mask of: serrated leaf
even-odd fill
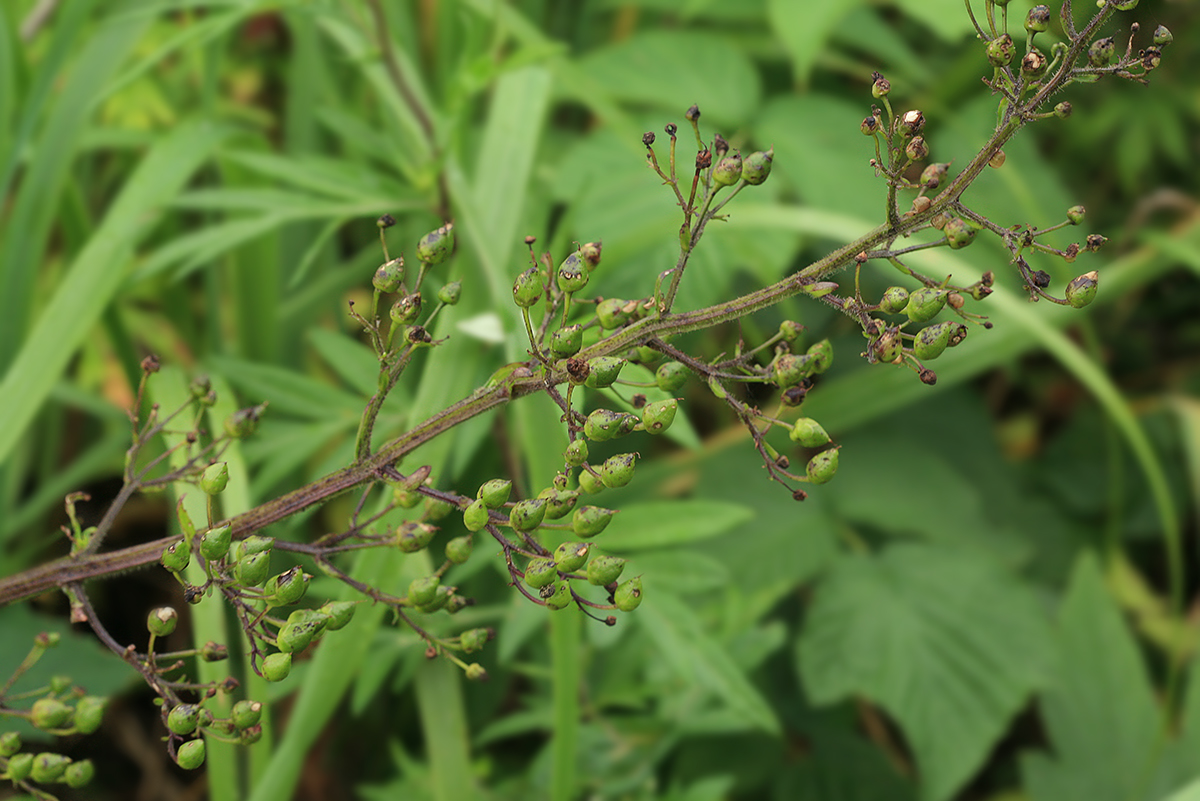
[[[675,502],[652,502],[632,505],[621,510],[603,534],[603,546],[606,551],[626,552],[673,546],[712,538],[752,519],[755,513],[750,507],[730,502],[692,500],[682,504]]]
[[[819,587],[796,649],[800,671],[813,703],[826,704],[861,694],[883,707],[900,725],[916,757],[921,775],[921,797],[927,801],[945,800],[971,778],[1043,675],[1050,648],[1049,633],[1034,593],[990,562],[977,556],[916,544],[892,546],[876,557],[856,556],[843,559]]]

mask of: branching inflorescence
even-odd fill
[[[1172,34],[1160,25],[1145,48],[1135,51],[1136,22],[1123,48],[1100,32],[1114,12],[1133,9],[1137,0],[1106,1],[1086,24],[1077,28],[1070,0],[1060,10],[1063,40],[1048,44],[1051,9],[1037,5],[1024,17],[1024,54],[1009,32],[1008,2],[986,0],[981,20],[966,2],[992,73],[982,80],[999,98],[995,130],[963,168],[932,161],[921,110],[893,111],[890,82],[876,72],[870,89],[876,104],[860,125],[874,147],[870,165],[887,185],[883,224],[775,284],[709,307],[680,313],[675,307],[679,286],[710,222],[720,221],[733,198],[769,179],[774,151],[743,155],[719,135],[704,139],[697,105],[684,115],[697,153],[684,161],[678,126],[668,123],[665,151],[652,131],[642,137],[649,169],[669,188],[681,212],[678,259],[641,298],[588,297],[589,277],[601,264],[601,242],[586,242],[557,264],[527,237],[531,264],[514,281],[511,294],[524,322],[529,359],[505,365],[471,395],[374,450],[371,436],[384,401],[418,351],[439,345],[429,334],[432,320],[459,301],[463,288],[456,281],[439,287],[432,304],[421,289],[432,268],[452,257],[455,233],[450,222],[425,236],[415,250],[420,267],[409,281],[402,257],[390,257],[385,232],[395,221],[387,214],[378,220],[385,261],[374,275],[372,305],[365,315],[351,308],[379,362],[377,390],[363,410],[351,466],[241,515],[222,520],[218,502],[229,476],[221,454],[230,441],[250,435],[266,404],[236,413],[215,436],[200,425],[215,396],[204,379],[192,383],[190,403],[165,416],[154,406],[144,421],[137,416],[157,360],[145,360],[122,490],[100,523],[85,530],[75,519],[76,496],[68,497],[70,556],[0,582],[0,604],[59,587],[71,598],[72,620],[88,623],[107,646],[135,668],[160,698],[170,753],[186,768],[204,763],[204,736],[250,744],[260,737],[261,702],[243,700],[221,719],[206,708],[208,698],[236,689],[236,680],[200,685],[186,676],[191,660],[224,660],[228,649],[213,642],[189,652],[156,653],[155,641],[173,631],[178,615],[170,607],[150,611],[146,651],[116,642],[95,615],[82,581],[158,561],[182,583],[189,604],[220,596],[234,611],[245,634],[249,667],[272,682],[287,678],[294,654],[348,623],[358,602],[336,602],[284,612],[302,601],[312,575],[299,566],[272,574],[271,553],[288,552],[392,611],[425,642],[428,655],[451,659],[470,678],[487,678],[483,666],[465,661],[494,635],[482,627],[443,637],[419,616],[457,612],[473,602],[442,581],[451,567],[471,559],[479,536],[498,545],[512,584],[531,602],[558,611],[571,606],[610,625],[642,601],[641,577],[622,578],[624,559],[596,553],[591,541],[605,530],[616,511],[584,503],[591,496],[632,481],[638,454],[631,450],[593,463],[588,446],[640,433],[659,435],[670,427],[679,409],[676,394],[693,375],[745,425],[769,475],[803,501],[804,485],[828,482],[838,470],[839,450],[821,424],[799,411],[806,395],[834,357],[828,340],[800,349],[803,326],[789,319],[767,340],[710,360],[671,344],[678,335],[731,322],[795,296],[805,295],[842,313],[862,329],[867,362],[909,368],[927,385],[938,377],[926,364],[962,341],[972,326],[992,327],[986,318],[968,307],[992,293],[992,270],[967,285],[920,273],[906,263],[910,254],[936,248],[964,249],[983,233],[999,238],[1031,299],[1084,308],[1098,291],[1096,270],[1070,280],[1060,298],[1051,293],[1049,275],[1028,260],[1057,257],[1069,262],[1100,249],[1105,238],[1094,233],[1061,250],[1043,244],[1045,234],[1084,222],[1083,207],[1068,208],[1065,220],[1047,227],[995,222],[972,210],[963,195],[983,170],[1004,165],[1003,145],[1028,123],[1071,115],[1069,101],[1045,108],[1062,89],[1108,76],[1143,81],[1157,67]],[[560,411],[567,442],[560,467],[532,497],[511,500],[512,482],[498,477],[467,496],[435,487],[429,466],[398,472],[405,454],[472,418],[534,393],[545,393]],[[126,501],[138,491],[180,483],[198,486],[208,500],[206,521],[198,527],[179,504],[181,536],[104,554],[99,549]],[[339,556],[371,547],[417,552],[432,544],[439,520],[457,511],[468,534],[446,541],[443,562],[397,597],[358,581],[341,566]],[[0,693],[0,713],[18,715],[51,732],[95,730],[103,704],[65,686],[46,689],[30,711],[12,707],[11,680]],[[259,535],[266,526],[356,487],[360,493],[347,527],[305,544]],[[36,784],[86,781],[88,771],[52,754],[24,755],[18,738],[0,736],[0,764],[17,787],[45,796]],[[908,285],[889,286],[879,297],[864,297],[860,276],[873,265],[895,269]],[[602,398],[624,385],[638,391],[628,401],[638,413],[586,407],[583,395]],[[748,383],[775,387],[774,409],[763,411],[740,391]],[[170,432],[179,438],[169,451],[140,463],[150,442]],[[653,383],[626,381],[620,374],[632,362],[654,369]],[[810,450],[803,472],[790,472],[789,441]],[[202,567],[203,582],[189,583],[183,573],[192,562]],[[913,234],[932,231],[932,241],[907,245]],[[854,280],[840,284],[831,277],[848,269]],[[45,637],[31,658],[54,643]],[[411,509],[398,525],[390,518]]]

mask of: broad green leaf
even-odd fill
[[[912,749],[922,777],[921,796],[925,801],[941,801],[952,796],[979,768],[1034,689],[1043,681],[1050,652],[1049,633],[1035,594],[987,559],[924,545],[893,545],[876,556],[849,556],[838,563],[818,588],[796,648],[800,672],[813,703],[828,704],[861,695],[878,704],[896,720]]]
[[[959,0],[893,0],[893,5],[904,14],[920,21],[946,41],[955,41],[975,31]]]
[[[793,73],[798,82],[807,84],[816,61],[836,26],[850,10],[861,4],[864,0],[825,0],[821,2],[811,2],[807,0],[768,0],[768,15],[774,33],[783,43],[792,61]]]
[[[1164,801],[1200,801],[1200,779],[1197,779],[1178,791],[1171,794],[1164,799]]]
[[[719,590],[728,584],[730,576],[729,570],[721,561],[710,555],[679,549],[662,552],[639,552],[631,560],[626,569],[627,574],[652,576],[656,587],[663,586],[678,594],[701,593]],[[597,548],[607,552],[608,542],[597,540]]]
[[[1051,684],[1040,696],[1039,708],[1049,736],[1051,753],[1026,753],[1021,760],[1021,770],[1031,801],[1153,801],[1163,793],[1159,748],[1160,720],[1154,695],[1139,648],[1108,592],[1095,557],[1084,553],[1077,562],[1058,616],[1058,653]]]
[[[775,734],[780,731],[779,723],[768,702],[734,663],[721,643],[714,639],[689,605],[667,591],[656,591],[652,586],[647,588],[646,598],[634,616],[660,650],[664,658],[683,681],[700,686],[716,695],[733,711],[741,714],[746,721],[769,733]]]
[[[631,505],[620,510],[602,536],[605,551],[626,552],[674,546],[712,538],[752,519],[755,513],[751,508],[737,503],[694,499],[686,502],[651,502]]]

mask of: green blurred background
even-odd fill
[[[79,635],[45,671],[69,673],[92,692],[117,692],[103,736],[59,746],[98,761],[90,798],[425,799],[493,798],[1111,801],[1200,799],[1200,687],[1190,688],[1200,467],[1200,212],[1200,87],[1200,12],[1195,3],[1146,0],[1108,27],[1122,42],[1130,21],[1170,27],[1176,38],[1147,86],[1112,80],[1066,90],[1074,116],[1032,125],[964,198],[998,224],[1055,225],[1075,202],[1088,206],[1085,230],[1058,231],[1057,246],[1100,231],[1110,242],[1072,265],[1040,258],[1058,290],[1077,272],[1100,270],[1100,298],[1085,312],[1026,303],[998,242],[911,261],[966,284],[991,268],[1001,289],[978,309],[995,322],[938,361],[938,386],[859,358],[861,334],[821,305],[793,300],[734,325],[681,338],[678,346],[707,358],[770,335],[784,318],[804,323],[807,342],[830,337],[837,359],[804,404],[842,447],[840,475],[799,505],[768,479],[743,430],[701,386],[689,384],[673,443],[642,441],[637,481],[602,501],[623,511],[597,546],[628,557],[648,589],[645,605],[614,628],[531,605],[505,584],[502,561],[483,548],[450,578],[481,603],[459,618],[429,621],[438,632],[493,625],[499,636],[480,657],[492,680],[472,685],[373,609],[302,664],[286,687],[246,686],[274,711],[266,741],[245,752],[213,748],[205,778],[169,767],[155,710],[128,672]],[[140,358],[152,350],[167,364],[154,398],[166,404],[194,373],[211,374],[228,408],[270,401],[259,435],[230,456],[236,478],[225,510],[236,513],[350,462],[356,420],[375,380],[375,363],[347,312],[381,260],[375,217],[394,214],[388,245],[410,256],[418,236],[454,218],[459,252],[432,280],[463,280],[465,300],[437,328],[450,341],[420,359],[385,408],[380,436],[391,436],[463,396],[526,348],[508,287],[526,263],[525,235],[561,259],[577,242],[604,239],[604,261],[588,292],[640,298],[676,257],[679,209],[645,164],[641,139],[699,104],[702,130],[744,150],[775,147],[772,179],[731,204],[728,224],[711,226],[682,286],[679,308],[700,308],[774,281],[881,222],[885,194],[857,125],[870,109],[870,73],[889,77],[894,107],[924,110],[933,160],[966,163],[996,119],[980,45],[958,0],[450,2],[137,2],[7,0],[0,8],[0,526],[0,574],[9,575],[66,550],[57,532],[64,494],[86,488],[99,506],[117,490]],[[560,459],[555,411],[538,398],[439,438],[406,463],[434,465],[438,486],[471,493],[482,480],[506,474],[529,496],[547,484]],[[181,600],[166,573],[145,570],[91,588],[117,639],[140,644],[147,609]],[[0,610],[0,669],[17,663],[35,630],[66,627],[59,598]],[[168,534],[172,504],[157,496],[130,504],[108,544],[116,548]],[[398,593],[431,562],[393,554],[353,565],[357,575]],[[266,533],[300,539],[343,527],[350,507],[340,501]],[[211,609],[194,627],[201,643],[229,623]],[[898,282],[872,265],[864,291]],[[460,527],[448,519],[431,558]],[[1011,4],[1015,30],[1029,5]]]

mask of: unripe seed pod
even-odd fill
[[[521,308],[530,308],[540,300],[543,290],[542,279],[539,269],[535,267],[531,267],[519,275],[514,282],[513,289],[513,296],[515,304]]]
[[[961,249],[971,244],[979,230],[961,218],[952,218],[946,223],[944,230],[949,246],[953,249]]]
[[[71,762],[70,758],[61,754],[45,752],[36,755],[33,759],[32,767],[29,778],[36,783],[45,784],[57,782],[62,778],[68,766]]]
[[[449,502],[433,497],[426,497],[424,505],[426,510],[424,516],[427,521],[435,522],[448,516],[456,507]]]
[[[162,637],[170,635],[175,630],[178,620],[177,611],[172,607],[167,606],[154,609],[149,613],[147,620],[147,627],[149,632],[156,637]]]
[[[376,271],[372,280],[373,287],[380,292],[389,293],[396,292],[402,284],[404,275],[404,261],[402,257],[397,257],[381,265]]]
[[[263,733],[261,723],[247,728],[240,732],[239,743],[245,746],[253,745],[261,740]]]
[[[584,424],[583,432],[588,439],[598,442],[608,441],[630,433],[640,422],[636,416],[632,414],[605,409],[597,409],[590,413]]]
[[[797,322],[790,320],[784,320],[779,327],[779,332],[783,340],[790,344],[794,344],[799,338],[804,330],[804,326]]]
[[[914,355],[921,360],[932,360],[941,355],[947,347],[957,345],[967,335],[967,327],[960,322],[943,322],[925,328],[918,332],[914,339],[913,348]]]
[[[560,611],[570,605],[573,599],[570,590],[570,586],[568,582],[564,581],[557,581],[553,585],[542,590],[545,602],[547,608],[553,611]]]
[[[437,590],[440,585],[440,579],[436,576],[427,576],[413,579],[408,588],[408,599],[412,604],[420,606],[432,602],[436,596]]]
[[[661,389],[667,392],[674,392],[679,390],[686,382],[689,372],[687,367],[678,361],[668,361],[658,367],[655,376],[656,385]]]
[[[616,589],[613,596],[615,607],[624,612],[633,612],[641,603],[643,594],[642,581],[640,577],[635,577],[622,582]]]
[[[904,310],[904,312],[912,322],[924,322],[934,318],[945,306],[947,294],[945,290],[929,287],[923,287],[910,294],[909,301]]]
[[[207,467],[200,478],[200,487],[207,495],[214,496],[220,494],[227,487],[229,478],[228,466],[227,462],[218,462]]]
[[[476,628],[463,632],[459,637],[461,647],[465,653],[472,653],[481,650],[491,638],[491,632],[486,628]]]
[[[777,386],[783,389],[798,385],[811,374],[813,367],[813,359],[806,354],[800,355],[785,353],[777,357],[773,365],[774,381]]]
[[[615,382],[620,372],[627,362],[623,357],[596,357],[587,362],[589,371],[584,383],[588,388],[597,389],[609,387]]]
[[[1173,35],[1168,28],[1160,24],[1156,28],[1153,33],[1153,42],[1155,46],[1163,47],[1173,42]]]
[[[1055,116],[1060,119],[1066,119],[1071,115],[1073,108],[1071,104],[1065,100],[1056,104],[1054,111]]]
[[[6,773],[9,780],[15,783],[23,781],[29,777],[32,771],[34,759],[34,755],[26,752],[13,755],[9,760]]]
[[[913,109],[902,114],[898,122],[897,127],[900,134],[905,138],[911,138],[922,133],[925,122],[925,118],[922,111]]]
[[[481,500],[488,509],[495,509],[502,507],[508,500],[511,494],[512,482],[506,479],[492,479],[481,485],[477,493],[477,499]]]
[[[1089,252],[1096,252],[1107,242],[1107,238],[1102,235],[1096,234],[1089,234],[1085,240],[1085,250]]]
[[[536,498],[518,501],[509,512],[509,523],[516,531],[531,531],[537,528],[544,520],[546,503],[543,499]]]
[[[321,606],[318,611],[329,617],[325,628],[330,631],[338,631],[350,623],[354,615],[358,602],[352,601],[328,601]]]
[[[593,506],[583,506],[575,511],[572,521],[572,530],[576,535],[587,538],[593,537],[601,533],[609,524],[616,511]]]
[[[1089,46],[1088,55],[1089,64],[1093,67],[1103,67],[1109,64],[1115,52],[1116,46],[1113,38],[1110,37],[1096,40]]]
[[[473,538],[469,536],[459,536],[448,541],[445,547],[445,553],[449,562],[456,564],[462,564],[468,561],[473,549]]]
[[[62,781],[72,788],[76,789],[84,787],[90,783],[94,777],[95,771],[93,762],[89,759],[85,759],[77,762],[73,762],[67,766],[62,778]]]
[[[232,530],[230,525],[224,525],[209,530],[200,536],[200,551],[204,558],[210,562],[220,560],[227,555],[232,539]]]
[[[228,649],[225,645],[216,643],[210,640],[203,645],[200,650],[200,656],[203,661],[208,662],[216,662],[223,661],[229,657]]]
[[[257,427],[260,416],[265,408],[265,404],[262,405],[239,410],[231,414],[224,422],[225,431],[232,439],[243,439],[253,434]]]
[[[578,467],[587,461],[589,449],[585,440],[581,439],[577,439],[569,444],[564,453],[565,463],[572,467]]]
[[[479,663],[470,663],[465,670],[465,677],[471,681],[487,681],[489,677],[486,670]]]
[[[824,339],[815,343],[808,348],[806,354],[810,360],[809,365],[813,374],[819,374],[823,373],[832,365],[833,357],[833,349],[831,344],[828,339]]]
[[[820,424],[812,418],[799,418],[794,424],[789,434],[789,438],[805,447],[813,448],[822,446],[830,442],[830,437]]]
[[[570,325],[559,329],[552,334],[549,346],[552,355],[560,359],[574,356],[582,346],[582,325]]]
[[[935,188],[939,186],[943,178],[948,174],[950,163],[946,162],[940,162],[931,164],[924,168],[920,177],[919,183],[928,188]],[[933,202],[927,197],[923,196],[917,199],[928,201],[928,203],[923,204],[919,211],[924,211]],[[917,211],[916,202],[914,199],[914,210]]]
[[[581,469],[578,480],[580,489],[589,494],[597,494],[603,491],[605,487],[598,476],[586,469]]]
[[[831,481],[837,471],[839,460],[839,449],[834,447],[817,454],[810,459],[806,466],[806,473],[811,482],[817,484],[823,484]]]
[[[435,596],[431,602],[418,607],[419,611],[427,614],[439,611],[447,606],[451,598],[454,597],[455,588],[443,585],[438,587]]]
[[[419,260],[432,266],[443,263],[453,252],[455,244],[455,235],[453,223],[447,223],[437,229],[428,233],[421,238],[417,246],[417,256]]]
[[[293,620],[289,617],[288,621],[282,626],[276,636],[276,644],[280,651],[287,654],[299,653],[309,646],[321,633],[322,626],[313,620],[301,618]]]
[[[274,541],[273,538],[252,535],[237,542],[233,547],[232,557],[235,561],[247,556],[260,553],[269,552],[273,546]]]
[[[1119,0],[1113,4],[1116,9],[1120,11],[1127,11],[1135,9],[1138,6],[1139,0]],[[1103,3],[1101,2],[1098,6],[1102,7]]]
[[[572,490],[562,490],[551,487],[540,492],[538,497],[546,501],[545,519],[555,520],[563,518],[574,509],[579,497],[579,492]]]
[[[541,588],[552,584],[558,578],[558,570],[554,561],[547,557],[537,557],[530,560],[526,568],[524,579],[527,585],[536,588]]]
[[[474,532],[483,529],[489,521],[490,517],[488,507],[482,499],[477,499],[466,508],[463,513],[463,519],[464,527],[469,531]]]
[[[30,721],[36,728],[47,730],[63,728],[71,720],[74,710],[69,706],[56,698],[41,698],[34,703],[30,712]]]
[[[393,491],[393,500],[399,508],[410,509],[414,508],[422,502],[423,496],[418,492],[400,487],[396,487]]]
[[[415,322],[421,313],[422,299],[420,293],[411,293],[400,298],[393,304],[389,313],[393,324],[406,326]]]
[[[263,703],[252,700],[242,700],[235,703],[231,711],[231,719],[236,729],[245,729],[258,724],[262,718]]]
[[[415,553],[427,547],[434,536],[436,529],[432,526],[410,521],[401,524],[393,536],[393,540],[399,551],[406,553]]]
[[[633,477],[636,458],[636,453],[625,453],[613,456],[606,460],[598,470],[601,480],[606,487],[613,488],[623,487],[630,483]]]
[[[160,562],[164,568],[173,573],[177,573],[181,572],[186,568],[190,561],[190,552],[182,540],[171,545],[164,549],[160,557]]]
[[[872,97],[878,99],[889,94],[891,87],[890,83],[880,72],[874,72],[872,75],[873,82],[872,87]]]
[[[55,675],[50,678],[49,683],[50,695],[59,695],[67,693],[72,687],[72,680],[70,676],[62,675]]]
[[[270,552],[261,552],[242,557],[234,564],[234,576],[236,581],[243,586],[248,587],[257,586],[266,581],[270,567]]]
[[[1075,308],[1082,308],[1090,304],[1094,299],[1098,290],[1098,272],[1090,271],[1073,279],[1067,286],[1065,294],[1070,305]]]
[[[204,763],[206,755],[205,741],[201,739],[194,739],[181,744],[176,753],[176,763],[185,770],[192,770],[200,768]],[[267,657],[263,665],[272,658]],[[290,656],[288,656],[289,667],[290,671]],[[286,672],[283,677],[286,678]]]
[[[1006,67],[1011,63],[1015,53],[1015,45],[1009,34],[1005,33],[1000,36],[988,42],[986,46],[986,56],[991,65],[997,67]]]
[[[1078,225],[1082,223],[1086,216],[1086,210],[1084,206],[1080,205],[1071,206],[1067,211],[1067,220],[1072,225]]]
[[[590,553],[590,544],[577,542],[564,542],[556,548],[553,558],[559,570],[568,573],[575,572],[586,564]]]
[[[997,169],[1003,166],[1006,160],[1006,155],[1003,150],[998,150],[989,160],[989,166]]]
[[[773,148],[765,152],[761,151],[753,153],[742,161],[741,179],[751,185],[761,185],[768,177],[771,171],[773,159]]]
[[[195,731],[199,722],[201,708],[193,704],[179,704],[170,710],[167,720],[167,728],[173,733],[179,735],[186,735]]]
[[[606,330],[616,329],[630,321],[630,312],[626,310],[627,301],[619,298],[608,298],[597,304],[595,313],[600,326]]]
[[[557,287],[564,292],[571,293],[579,291],[585,288],[589,279],[589,271],[584,263],[580,252],[576,251],[568,256],[559,267],[557,273]]]
[[[312,576],[305,573],[299,565],[269,579],[263,591],[271,604],[282,606],[297,603],[304,595]]]
[[[461,300],[462,285],[460,281],[455,281],[444,285],[438,290],[437,296],[439,301],[448,306],[455,306]]]
[[[909,294],[906,288],[898,286],[892,286],[885,291],[880,301],[880,308],[883,312],[891,314],[897,314],[903,311],[909,301]]]
[[[678,401],[672,398],[647,404],[642,413],[643,425],[647,433],[654,435],[660,434],[668,429],[676,416],[678,405]]]
[[[1048,29],[1051,16],[1051,12],[1048,6],[1044,5],[1035,5],[1027,14],[1024,24],[1025,29],[1032,33],[1043,32]]]
[[[873,343],[871,347],[877,361],[887,363],[898,363],[903,353],[903,346],[898,326],[889,326]]]
[[[7,758],[11,757],[20,751],[22,744],[19,733],[11,731],[0,734],[0,757]]]
[[[593,559],[588,563],[587,572],[587,578],[590,583],[597,586],[603,586],[613,583],[619,578],[625,567],[627,560],[619,557],[603,555]]]
[[[917,136],[910,140],[906,145],[905,152],[907,158],[913,161],[919,161],[925,159],[929,154],[929,149],[924,137]]]
[[[863,135],[872,136],[878,133],[881,129],[881,118],[874,116],[869,116],[864,118],[860,124],[860,130]]]
[[[713,172],[713,182],[716,187],[725,187],[735,185],[741,178],[742,174],[743,160],[739,153],[735,153],[720,160]]]

